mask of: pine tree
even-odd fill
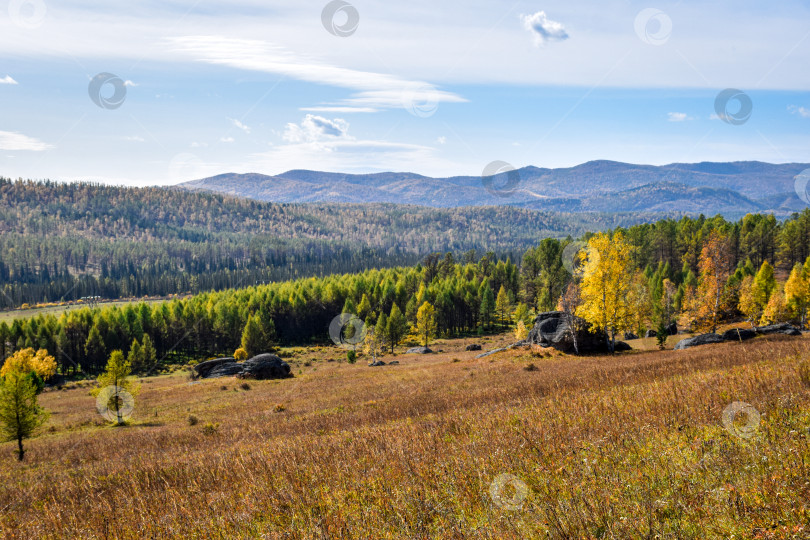
[[[84,348],[85,355],[90,369],[94,371],[99,369],[102,364],[103,364],[106,352],[106,346],[103,340],[97,325],[94,324],[90,330]]]
[[[388,319],[386,327],[387,340],[391,348],[391,353],[394,354],[394,347],[399,344],[399,343],[406,334],[408,329],[407,322],[405,318],[396,303],[392,307]]]
[[[0,383],[0,433],[6,441],[17,441],[18,460],[23,461],[25,452],[23,445],[23,440],[32,436],[36,431],[47,419],[48,415],[37,403],[37,386],[28,373],[15,369],[5,374]]]
[[[505,325],[506,318],[506,314],[510,308],[510,303],[509,298],[503,285],[502,285],[499,290],[496,301],[496,309],[498,313],[499,317],[499,322],[501,326]]]
[[[480,315],[482,326],[484,329],[488,328],[496,308],[495,296],[493,291],[488,282],[482,285],[483,289],[481,295]]]

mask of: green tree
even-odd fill
[[[505,325],[507,311],[508,313],[510,309],[510,303],[508,295],[503,285],[502,285],[499,290],[496,300],[496,309],[498,313],[499,317],[499,322],[502,327]]]
[[[398,304],[393,304],[391,311],[388,317],[386,328],[387,341],[391,348],[391,353],[394,354],[394,347],[399,344],[399,343],[406,334],[408,330],[407,321],[397,305]]]
[[[116,425],[123,425],[125,420],[122,415],[122,406],[124,402],[124,398],[121,392],[126,392],[133,396],[137,395],[140,386],[130,377],[132,368],[120,350],[116,350],[111,353],[104,372],[97,379],[98,387],[92,393],[97,396],[109,387],[111,389],[108,399],[107,408],[116,412]]]
[[[25,453],[23,445],[23,440],[32,436],[36,431],[47,419],[49,415],[37,404],[37,386],[28,373],[18,370],[11,370],[0,382],[0,432],[5,440],[10,441],[17,440],[17,448],[18,460],[22,461]]]
[[[424,302],[417,311],[417,332],[425,348],[429,345],[430,340],[434,338],[436,334],[435,308],[429,302]]]
[[[97,372],[103,363],[106,352],[106,346],[103,340],[100,332],[98,326],[94,324],[90,330],[84,348],[85,355],[90,369]]]
[[[488,328],[496,308],[495,296],[491,287],[487,284],[482,285],[480,311],[480,317],[482,326],[484,329]]]
[[[271,319],[270,324],[270,328],[263,322],[258,314],[249,317],[245,325],[242,335],[241,346],[248,354],[251,357],[261,353],[271,351],[274,347],[274,338],[275,330]]]

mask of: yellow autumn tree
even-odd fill
[[[790,317],[788,306],[785,296],[783,287],[777,285],[772,291],[769,299],[762,316],[760,324],[765,325],[775,324],[787,321]]]
[[[697,330],[715,332],[723,313],[731,307],[732,296],[728,286],[729,278],[733,271],[733,259],[730,238],[718,230],[713,230],[706,240],[702,249],[698,263],[699,275],[697,290],[692,298],[694,318],[693,324]]]
[[[796,264],[792,270],[784,288],[786,302],[792,318],[798,320],[803,329],[806,325],[808,309],[810,309],[810,258],[808,258],[804,265]]]
[[[611,237],[604,233],[597,234],[589,240],[585,256],[580,287],[581,304],[576,308],[576,314],[584,319],[596,330],[604,333],[609,350],[614,350],[616,332],[627,331],[631,308],[629,298],[634,274],[631,256],[631,247],[620,231]]]
[[[4,377],[12,371],[18,371],[24,373],[34,372],[43,380],[47,380],[56,373],[57,364],[54,357],[48,354],[48,350],[40,349],[36,351],[32,348],[26,348],[17,351],[10,357],[5,362],[0,370],[0,377]]]
[[[419,308],[417,312],[417,323],[416,327],[419,338],[423,345],[423,346],[427,347],[436,334],[437,326],[435,316],[435,309],[433,305],[425,301]]]

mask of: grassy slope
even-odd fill
[[[53,413],[45,434],[29,442],[27,461],[21,465],[12,459],[13,443],[0,445],[0,529],[8,538],[55,537],[108,538],[526,538],[552,536],[627,538],[805,537],[810,529],[808,466],[810,459],[810,391],[801,385],[796,366],[810,357],[806,338],[771,337],[681,351],[641,352],[613,357],[575,357],[521,349],[478,359],[462,349],[472,340],[441,341],[433,347],[446,352],[430,356],[396,355],[401,365],[378,368],[328,361],[342,356],[337,349],[299,349],[290,360],[297,378],[283,381],[251,381],[249,391],[232,378],[192,383],[182,373],[145,379],[131,426],[119,428],[104,427],[85,388],[46,391],[40,402]],[[720,425],[721,412],[732,401],[751,402],[763,415],[754,439],[747,441],[732,436]],[[528,485],[528,496],[514,512],[494,504],[488,492],[495,476],[513,473]],[[507,342],[508,335],[485,341],[485,350]],[[202,433],[206,422],[220,423],[217,434]],[[187,421],[192,413],[201,421],[193,427]]]

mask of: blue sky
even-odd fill
[[[11,0],[0,2],[0,176],[78,180],[138,185],[167,184],[225,172],[279,173],[295,168],[350,172],[409,171],[431,175],[480,174],[488,163],[500,159],[516,166],[565,167],[596,159],[649,163],[749,160],[810,163],[810,2],[784,1],[775,7],[752,1],[679,2],[593,1],[416,1],[397,3],[366,0],[329,5],[326,1],[132,1],[121,5],[84,0]],[[731,123],[741,103],[733,99],[719,116],[714,105],[719,92],[738,88],[752,103],[749,119]],[[98,73],[110,73],[118,78],[102,86],[95,103],[88,88]],[[118,85],[127,92],[119,107],[103,106]]]

